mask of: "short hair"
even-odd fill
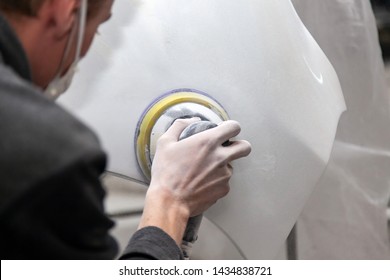
[[[37,16],[38,11],[46,0],[0,0],[0,10],[5,12],[9,12],[16,13],[21,15],[33,17]],[[95,15],[97,10],[100,8],[104,0],[88,0],[88,8],[87,17],[91,17]]]

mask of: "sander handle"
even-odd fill
[[[198,233],[201,223],[204,214],[202,214],[189,218],[183,237],[181,247],[183,254],[185,259],[189,259],[192,251],[192,247],[198,238]],[[184,129],[179,138],[180,141],[191,136],[197,133],[213,128],[218,125],[214,123],[209,121],[201,121],[193,123]]]

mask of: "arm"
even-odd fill
[[[181,141],[178,140],[181,133],[188,125],[197,119],[190,120],[177,120],[159,140],[157,145],[157,149],[152,168],[152,179],[146,196],[144,212],[139,226],[139,230],[145,230],[151,227],[156,227],[162,230],[167,234],[180,246],[188,218],[202,213],[229,192],[229,181],[232,174],[231,161],[249,155],[251,148],[247,141],[233,141],[231,145],[227,147],[221,146],[224,142],[238,135],[240,131],[240,125],[234,121],[224,122],[217,127],[192,136]],[[126,250],[131,253],[131,247]]]

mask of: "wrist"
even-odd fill
[[[149,226],[155,226],[160,228],[173,238],[180,247],[183,236],[190,214],[189,208],[185,204],[181,202],[172,195],[162,190],[162,188],[149,188],[149,189],[146,195],[144,210],[138,229]]]

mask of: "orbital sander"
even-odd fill
[[[224,109],[217,101],[207,94],[197,90],[189,89],[177,89],[161,96],[149,105],[142,115],[137,125],[135,137],[135,148],[138,164],[145,178],[150,182],[152,162],[156,151],[156,144],[159,137],[166,132],[176,119],[185,118],[199,117],[201,120],[190,125],[184,129],[180,136],[179,141],[195,134],[211,128],[216,127],[218,123],[229,119],[228,115]],[[193,217],[188,220],[181,247],[185,259],[189,259],[192,247],[198,237],[198,231],[202,220],[203,214]]]

